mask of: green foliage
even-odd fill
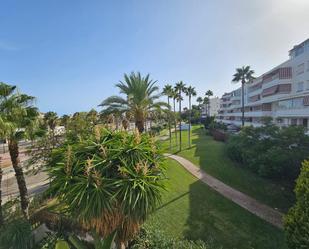
[[[53,154],[52,164],[49,170],[51,181],[51,190],[67,207],[70,214],[80,220],[86,227],[95,229],[99,235],[106,236],[116,229],[118,230],[118,238],[125,241],[138,231],[139,226],[160,202],[163,188],[164,171],[162,167],[163,157],[157,147],[153,138],[146,134],[130,133],[119,131],[113,132],[106,129],[96,129],[95,134],[89,136],[87,140],[76,143],[72,146],[67,143]]]
[[[57,242],[55,248],[56,249],[70,249],[70,248],[69,244],[65,241],[64,240],[60,240],[58,241]]]
[[[172,237],[161,231],[150,226],[148,226],[143,228],[139,234],[132,243],[133,244],[129,247],[132,249],[188,249],[210,249],[211,247],[206,245],[203,241],[198,241],[196,242]]]
[[[238,135],[231,136],[227,144],[227,152],[229,157],[262,176],[272,178],[282,178],[292,180],[296,178],[299,172],[302,161],[309,156],[309,137],[305,135],[303,127],[293,127],[293,126],[281,128],[275,126],[270,123],[268,123],[261,127],[244,127]]]
[[[150,75],[149,74],[144,77],[139,73],[132,72],[130,75],[124,74],[124,82],[121,81],[115,86],[120,89],[120,93],[126,96],[123,98],[119,96],[112,96],[104,100],[100,105],[104,108],[102,112],[107,114],[114,113],[125,113],[133,117],[136,125],[139,131],[142,132],[144,131],[144,123],[147,117],[149,112],[154,109],[159,108],[163,106],[167,106],[166,103],[157,101],[161,95],[156,93],[160,89],[155,85],[156,81],[150,79]]]
[[[0,249],[31,249],[33,245],[33,238],[30,223],[24,219],[16,219],[11,221],[3,227],[0,231]]]
[[[288,213],[285,217],[284,223],[287,241],[287,243],[290,249],[309,248],[309,161],[303,161],[301,172],[297,181],[295,191],[297,200],[295,205],[290,209]]]

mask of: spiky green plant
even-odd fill
[[[146,134],[134,133],[129,133],[122,131],[112,131],[102,128],[87,140],[59,150],[49,171],[51,182],[51,190],[67,207],[67,211],[81,222],[86,229],[95,229],[98,234],[105,237],[117,229],[117,242],[124,244],[138,231],[140,226],[161,201],[162,190],[164,190],[164,170],[162,164],[163,157],[154,140]],[[66,149],[65,156],[62,154]]]

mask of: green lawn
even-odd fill
[[[167,161],[168,190],[164,195],[164,200],[161,206],[157,210],[149,219],[146,224],[151,225],[174,237],[182,237],[194,240],[201,239],[205,241],[213,240],[213,244],[218,248],[229,249],[286,249],[283,232],[269,224],[230,201],[220,195],[198,180],[186,171],[176,162],[172,160]]]
[[[262,178],[241,166],[236,164],[228,158],[225,152],[225,143],[214,141],[211,136],[207,136],[205,130],[199,128],[199,126],[194,126],[192,132],[192,144],[191,148],[188,148],[188,132],[186,131],[182,132],[182,146],[183,150],[179,153],[177,145],[176,147],[175,135],[173,134],[172,148],[171,152],[176,153],[186,158],[191,161],[211,175],[229,185],[274,208],[277,208],[285,213],[292,204],[293,204],[294,198],[292,187],[282,182],[276,182]],[[162,144],[165,151],[169,152],[169,140],[165,140]]]

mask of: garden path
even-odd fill
[[[282,217],[283,219],[283,214],[276,210],[266,205],[261,203],[253,198],[227,185],[215,178],[206,173],[197,166],[188,160],[184,158],[177,155],[165,154],[165,156],[175,160],[180,163],[183,167],[193,175],[219,193],[225,197],[230,200],[252,213],[275,226],[279,228],[283,228]]]

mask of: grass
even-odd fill
[[[235,163],[228,158],[225,152],[225,143],[214,141],[212,137],[206,135],[205,130],[201,129],[197,126],[193,127],[191,139],[192,143],[191,148],[188,148],[188,131],[182,131],[182,152],[178,151],[178,147],[176,144],[175,136],[173,133],[172,146],[171,152],[169,149],[169,139],[162,142],[165,151],[175,153],[189,160],[201,168],[206,172],[232,187],[239,190],[264,203],[285,213],[292,205],[294,201],[294,195],[291,186],[283,182],[272,181],[261,177]]]
[[[196,240],[212,241],[214,248],[233,249],[285,249],[284,235],[282,231],[269,224],[223,197],[203,183],[191,175],[176,162],[172,160],[167,160],[167,176],[169,177],[168,186],[168,190],[164,195],[163,203],[151,217],[147,221],[146,225],[150,225],[161,230],[165,233],[171,236]]]

